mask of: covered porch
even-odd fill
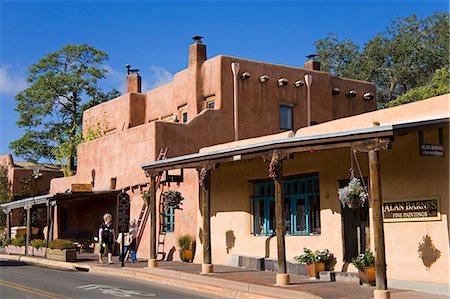
[[[102,221],[102,217],[104,213],[116,214],[116,197],[119,191],[113,190],[103,190],[105,191],[56,193],[27,198],[0,205],[0,207],[6,215],[6,227],[7,239],[12,237],[11,216],[13,212],[22,211],[26,216],[26,231],[25,235],[26,247],[26,255],[31,240],[37,238],[46,240],[46,246],[51,241],[59,238],[73,240],[81,250],[94,242],[94,238],[98,233],[98,228]],[[40,223],[36,223],[36,217],[31,216],[38,211],[43,211],[43,215]]]
[[[273,222],[269,226],[261,227],[262,231],[258,232],[256,226],[248,230],[254,235],[263,234],[271,234],[276,240],[276,285],[286,285],[291,283],[290,276],[287,271],[286,254],[286,233],[291,230],[286,220],[284,182],[287,178],[284,169],[297,154],[315,152],[349,149],[356,152],[364,152],[369,162],[371,194],[371,208],[375,238],[374,242],[377,256],[377,288],[383,292],[387,290],[386,277],[386,266],[384,262],[384,245],[381,212],[381,187],[379,175],[379,150],[387,149],[392,141],[394,134],[392,126],[381,126],[363,130],[357,130],[328,134],[322,134],[305,137],[297,137],[276,139],[264,142],[251,143],[251,140],[231,143],[227,146],[221,145],[205,149],[200,153],[148,163],[142,166],[150,178],[154,191],[156,186],[156,177],[164,171],[174,169],[197,169],[199,177],[199,194],[201,221],[199,237],[202,244],[203,261],[201,274],[213,273],[213,245],[210,238],[216,238],[215,232],[211,230],[211,217],[216,217],[217,205],[226,206],[235,199],[233,191],[242,188],[230,172],[227,181],[226,169],[234,167],[238,168],[238,172],[246,172],[247,163],[258,164],[260,173],[264,172],[265,180],[272,184],[274,189],[274,209]],[[150,267],[156,267],[156,223],[155,228],[151,230],[150,239],[151,244]],[[156,195],[152,195],[150,205],[151,219],[156,219],[156,212],[153,208]],[[215,198],[219,189],[231,191],[227,197]],[[250,208],[241,205],[240,211],[254,210],[254,207]],[[252,221],[254,226],[258,220],[254,217]],[[319,232],[312,228],[311,233]],[[224,174],[218,175],[223,170]]]

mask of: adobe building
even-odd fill
[[[78,147],[77,172],[74,176],[52,180],[50,193],[55,202],[54,237],[73,237],[78,232],[86,234],[95,233],[101,222],[101,217],[106,211],[116,215],[116,197],[119,191],[126,191],[131,196],[131,217],[138,220],[140,236],[138,257],[145,258],[149,256],[149,246],[150,222],[144,218],[148,214],[142,193],[149,190],[149,179],[141,169],[139,165],[157,160],[161,150],[168,148],[166,158],[195,153],[201,148],[231,141],[294,130],[307,126],[307,122],[319,123],[376,109],[374,84],[366,82],[336,78],[325,72],[320,71],[317,63],[307,62],[304,68],[289,67],[231,57],[222,55],[207,59],[205,44],[197,40],[189,47],[188,68],[174,74],[173,81],[146,93],[141,93],[139,73],[127,67],[127,93],[117,98],[87,110],[83,117],[83,133],[99,131],[104,132],[102,137],[82,144]],[[159,185],[158,196],[170,188],[181,192],[184,198],[183,210],[172,211],[165,217],[166,225],[161,225],[160,230],[170,226],[158,251],[158,259],[169,256],[170,250],[175,248],[175,237],[183,233],[198,235],[197,219],[198,209],[198,175],[196,170],[186,170],[183,174],[183,181],[178,187],[176,183]],[[70,189],[72,184],[90,184],[94,187],[91,193],[77,193]],[[234,114],[238,115],[234,130]],[[234,99],[239,102],[234,111]],[[71,200],[76,195],[78,201]],[[241,69],[236,69],[238,63]],[[173,258],[178,259],[178,253]]]
[[[385,271],[380,283],[384,287],[376,290],[382,292],[389,287],[409,289],[449,296],[450,283],[449,234],[449,142],[450,94],[417,102],[330,121],[289,132],[227,143],[204,148],[197,153],[144,164],[142,167],[149,175],[170,169],[202,169],[204,182],[200,184],[201,209],[198,214],[198,230],[207,230],[207,239],[203,238],[203,246],[197,246],[196,261],[205,264],[223,264],[277,270],[282,280],[288,273],[307,274],[294,263],[294,257],[302,253],[304,247],[314,250],[329,249],[337,259],[333,271],[344,272],[355,272],[350,260],[366,249],[374,249],[380,269]],[[336,191],[348,182],[351,167],[355,175],[369,185],[369,201],[362,207],[351,209],[341,204]],[[278,225],[284,226],[285,234],[278,233]],[[279,165],[274,179],[274,165]]]
[[[47,194],[50,188],[50,180],[54,178],[62,177],[63,173],[59,166],[51,164],[27,162],[20,162],[14,161],[11,154],[0,155],[0,165],[6,168],[7,172],[7,177],[10,193],[12,197],[10,201],[16,201],[31,196],[37,196]],[[16,209],[10,209],[7,215],[10,216],[7,220],[7,226],[14,227],[18,227],[23,226],[23,208],[18,208]],[[46,209],[40,205],[33,213],[36,220],[35,227],[37,230],[37,235],[43,238],[43,234],[42,230],[46,222],[41,220],[46,218],[45,213]],[[13,236],[15,236],[16,229],[13,229]]]

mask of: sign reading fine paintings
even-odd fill
[[[424,198],[422,199],[400,200],[387,201],[383,203],[383,214],[384,222],[394,222],[417,221],[426,221],[441,220],[440,207],[440,203],[438,198]]]

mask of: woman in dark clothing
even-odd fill
[[[103,264],[102,258],[102,254],[103,254],[106,248],[107,248],[108,263],[113,265],[112,256],[112,249],[115,238],[114,235],[114,229],[112,223],[112,215],[107,213],[103,217],[104,223],[100,226],[99,233],[99,240],[100,248],[99,259],[99,263]]]

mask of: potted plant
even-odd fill
[[[179,206],[181,206],[184,199],[180,192],[171,190],[167,190],[169,191],[164,192],[162,196],[163,196],[163,201],[164,209],[172,208],[175,209],[183,209]]]
[[[6,240],[6,244],[8,244],[5,248],[7,254],[12,254],[25,255],[25,244],[26,242],[24,237],[18,237],[20,238],[8,239]]]
[[[321,251],[317,250],[315,253],[316,261],[316,263],[323,263],[324,265],[324,270],[319,270],[322,271],[327,270],[331,270],[330,267],[332,267],[332,262],[335,262],[335,258],[333,254],[327,249],[325,249]],[[322,266],[319,267],[322,268]]]
[[[358,273],[360,280],[360,284],[369,285],[375,285],[375,258],[371,251],[368,249],[363,253],[365,254],[361,254],[356,258],[352,260],[352,264],[358,269]]]
[[[34,239],[30,241],[30,242],[32,249],[32,255],[36,256],[45,257],[46,250],[45,245],[46,245],[46,241],[41,239]]]
[[[368,198],[368,194],[365,187],[362,186],[360,180],[352,175],[348,185],[342,188],[339,188],[338,191],[339,198],[343,206],[347,205],[350,209],[351,208],[355,209],[361,207],[359,206],[363,206]]]
[[[311,250],[307,248],[303,248],[303,254],[294,257],[294,259],[298,262],[303,263],[307,265],[307,268],[308,276],[312,278],[317,278],[320,271],[324,271],[325,269],[325,263],[323,262],[317,262],[316,254]]]
[[[77,260],[76,259],[76,249],[73,242],[74,241],[62,239],[55,239],[49,243],[47,253],[47,258],[49,259],[68,262]]]
[[[176,241],[180,251],[180,259],[184,262],[191,262],[193,259],[193,254],[192,245],[193,239],[191,235],[187,234],[182,234],[177,237]]]

